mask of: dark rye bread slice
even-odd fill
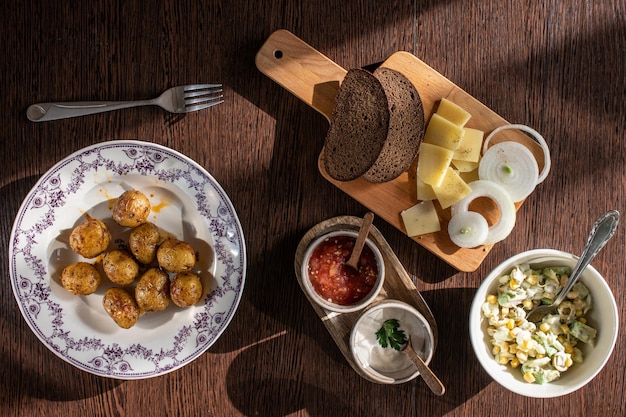
[[[324,145],[324,165],[327,172],[332,178],[341,181],[347,181],[355,179],[363,175],[374,163],[380,154],[386,139],[389,126],[389,108],[386,94],[379,80],[366,70],[358,69],[350,69],[342,82],[335,100],[330,126]]]
[[[375,70],[373,75],[381,82],[387,96],[390,116],[389,127],[384,146],[375,162],[363,176],[366,181],[377,183],[387,182],[396,178],[409,169],[417,154],[425,132],[424,112],[422,102],[417,90],[410,80],[400,72],[384,67],[380,67]]]

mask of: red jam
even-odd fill
[[[320,296],[333,303],[341,305],[351,305],[361,300],[368,295],[374,286],[378,275],[378,268],[373,251],[366,244],[363,249],[358,264],[358,271],[344,264],[350,256],[355,243],[355,237],[339,235],[324,239],[314,250],[308,264],[309,277],[313,287]]]

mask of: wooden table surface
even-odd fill
[[[625,416],[626,343],[621,334],[606,367],[586,387],[561,399],[531,399],[513,394],[491,380],[478,363],[469,343],[467,318],[472,298],[483,276],[507,257],[527,249],[544,247],[579,253],[594,219],[611,208],[626,212],[626,60],[626,4],[623,0],[467,1],[273,1],[221,0],[198,2],[185,0],[65,1],[5,1],[0,14],[1,100],[0,232],[2,257],[6,262],[0,288],[0,408],[4,416],[155,416],[292,416],[411,416],[519,415],[530,416]],[[459,273],[380,219],[374,220],[431,308],[439,325],[439,345],[431,365],[448,388],[443,398],[432,395],[421,379],[398,386],[380,386],[364,380],[349,366],[297,284],[293,263],[297,244],[309,228],[321,221],[339,215],[362,216],[367,209],[326,181],[318,172],[317,160],[328,126],[326,119],[256,70],[254,56],[264,41],[276,29],[288,29],[346,69],[379,63],[398,50],[410,51],[509,121],[531,125],[547,138],[553,155],[552,173],[523,204],[511,236],[496,245],[476,272]],[[80,370],[55,356],[32,332],[21,315],[10,284],[8,251],[11,229],[21,203],[40,176],[61,159],[86,146],[116,139],[138,139],[172,147],[205,167],[223,187],[237,210],[246,238],[248,263],[244,294],[229,327],[207,351],[190,364],[160,377],[130,381],[99,377]],[[222,82],[226,102],[214,108],[178,117],[156,108],[139,108],[55,122],[30,123],[24,113],[33,102],[142,99],[154,96],[167,87],[195,82]],[[621,327],[626,325],[624,278],[626,234],[623,227],[592,263],[605,276],[617,299]]]

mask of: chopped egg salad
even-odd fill
[[[583,355],[579,343],[593,344],[597,331],[586,323],[585,316],[592,306],[592,297],[587,287],[579,281],[574,286],[563,302],[558,306],[558,314],[545,316],[540,323],[529,322],[526,318],[529,312],[538,304],[551,304],[565,284],[572,268],[559,266],[534,269],[528,264],[522,264],[513,268],[509,274],[500,277],[497,294],[489,294],[482,306],[482,314],[488,321],[488,330],[494,358],[498,363],[520,369],[524,380],[530,383],[543,384],[557,379],[574,364],[583,362]]]

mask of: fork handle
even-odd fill
[[[30,121],[37,122],[56,120],[94,114],[128,108],[153,104],[151,100],[140,100],[136,101],[116,101],[94,102],[74,102],[56,103],[52,102],[46,103],[39,103],[29,106],[26,112],[27,117]]]

